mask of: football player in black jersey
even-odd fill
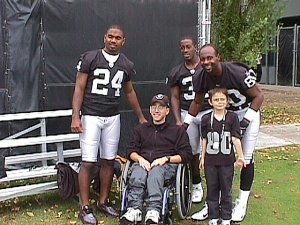
[[[77,73],[76,82],[72,104],[73,111],[72,116],[71,130],[80,134],[80,144],[82,155],[82,162],[79,174],[79,186],[82,205],[80,213],[80,218],[84,224],[97,224],[97,220],[89,204],[89,194],[91,178],[91,171],[95,163],[99,152],[101,167],[99,175],[100,177],[100,187],[99,200],[96,207],[103,213],[110,216],[119,217],[118,212],[111,207],[108,203],[108,199],[112,183],[114,168],[114,161],[117,155],[120,132],[120,124],[119,101],[121,93],[121,89],[123,89],[129,102],[139,119],[140,123],[147,122],[142,112],[134,89],[131,80],[132,76],[135,74],[134,65],[120,50],[125,43],[125,35],[123,30],[119,25],[114,25],[109,27],[104,37],[104,48],[86,52],[82,54],[77,65]]]
[[[176,124],[182,126],[184,118],[188,112],[189,107],[195,95],[192,84],[192,77],[196,70],[201,69],[200,63],[200,59],[198,53],[198,49],[196,40],[190,36],[184,36],[180,41],[180,50],[184,60],[183,62],[173,68],[169,74],[166,79],[166,84],[170,87],[171,95],[171,99],[172,111],[175,118]],[[201,126],[200,124],[202,113],[198,113],[197,117],[194,118],[191,122],[187,130],[194,157],[191,163],[192,171],[192,181],[193,185],[192,194],[192,202],[197,203],[202,201],[203,195],[203,191],[201,182],[201,178],[199,168],[199,158],[201,155],[200,134],[200,130]]]
[[[202,46],[199,52],[201,65],[204,70],[201,70],[193,76],[193,87],[196,94],[195,98],[191,104],[188,115],[185,118],[185,123],[189,124],[190,122],[202,107],[205,93],[216,87],[222,87],[227,88],[230,98],[229,109],[238,114],[243,135],[242,141],[245,160],[248,165],[241,170],[240,187],[240,192],[232,213],[232,221],[239,222],[243,220],[246,214],[247,205],[251,187],[253,182],[254,174],[254,159],[253,155],[260,125],[260,108],[264,99],[263,93],[256,81],[256,74],[248,66],[241,63],[233,63],[221,62],[219,52],[212,44],[207,44]],[[192,216],[193,219],[202,218],[201,211],[199,213]]]

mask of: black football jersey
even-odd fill
[[[202,117],[201,129],[201,133],[202,137],[207,139],[207,146],[205,160],[207,165],[228,165],[232,164],[235,160],[232,138],[233,137],[241,138],[240,131],[240,127],[238,117],[236,113],[228,111],[224,119],[220,121],[216,120],[213,115],[213,112],[206,114]]]
[[[195,92],[193,91],[192,78],[192,77],[196,70],[198,70],[201,68],[200,64],[193,70],[188,70],[183,62],[172,69],[170,73],[167,77],[166,80],[166,84],[171,87],[178,86],[180,86],[181,92],[180,94],[181,108],[185,110],[188,110],[191,103],[195,96]]]
[[[196,93],[206,93],[210,90],[216,87],[220,87],[227,88],[230,98],[229,105],[229,109],[235,111],[248,107],[253,99],[245,93],[245,92],[256,84],[256,75],[253,70],[246,65],[241,63],[221,63],[223,70],[223,74],[221,78],[217,80],[216,78],[209,74],[204,70],[197,71],[193,77],[193,88]]]
[[[77,65],[77,72],[88,73],[88,79],[83,103],[81,108],[81,112],[83,115],[106,116],[111,116],[119,114],[119,101],[121,92],[124,82],[127,82],[131,80],[132,75],[136,73],[134,69],[134,65],[124,54],[120,53],[118,58],[112,67],[110,67],[108,62],[103,55],[101,49],[86,52],[82,54],[79,61]]]

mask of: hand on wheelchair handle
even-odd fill
[[[246,131],[246,130],[250,123],[247,119],[243,118],[241,122],[240,123],[241,136],[243,137]]]

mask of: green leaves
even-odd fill
[[[258,56],[269,51],[274,51],[274,39],[278,32],[277,20],[279,19],[283,12],[284,4],[279,4],[277,0],[260,0],[256,1],[252,0],[247,1],[235,0],[226,0],[225,5],[223,1],[212,1],[212,41],[219,49],[223,60],[228,61],[240,61],[256,67]]]

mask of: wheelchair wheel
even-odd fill
[[[128,160],[126,163],[126,164],[123,171],[122,172],[120,183],[120,193],[121,205],[121,209],[120,216],[121,216],[125,213],[127,209],[127,205],[128,185],[128,178],[130,175],[130,167],[132,164],[132,162]]]
[[[175,189],[174,185],[169,185],[164,188],[163,197],[163,203],[161,214],[161,220],[159,224],[164,225],[172,225],[173,223],[173,216],[172,207],[174,203],[174,189]]]
[[[158,224],[161,225],[173,225],[173,221],[172,218],[169,217],[167,218],[166,219],[159,222]]]
[[[125,165],[124,170],[122,172],[120,183],[120,194],[121,196],[119,197],[122,197],[122,194],[124,189],[127,184],[129,169],[131,165],[132,164],[130,160],[127,160],[126,164]]]
[[[176,200],[179,217],[182,219],[186,218],[190,212],[192,204],[191,197],[192,187],[191,180],[191,174],[190,165],[188,164],[179,164],[178,167],[176,177]]]

